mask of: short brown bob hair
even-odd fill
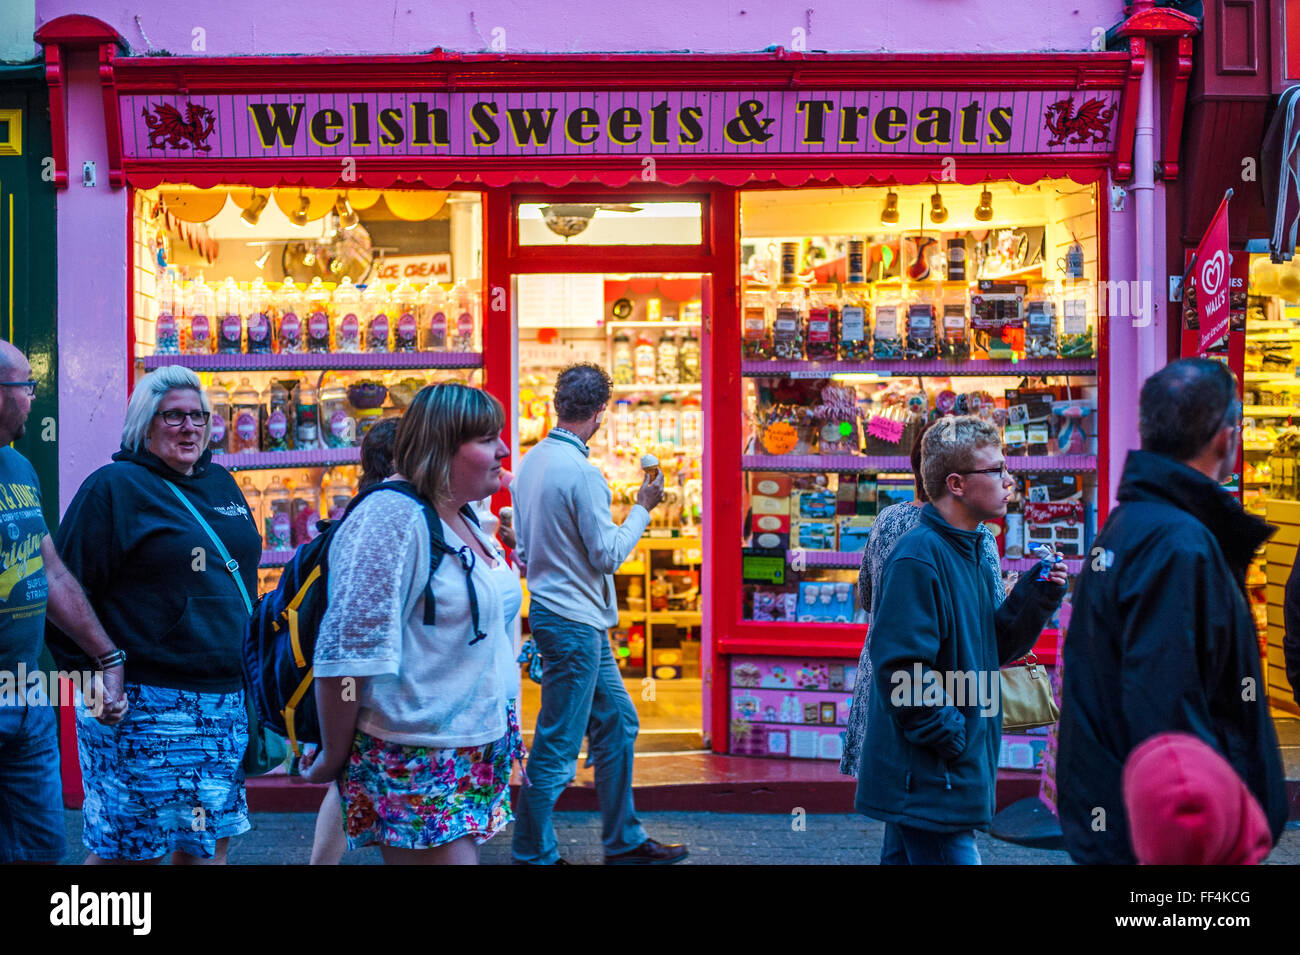
[[[423,387],[414,397],[402,418],[397,431],[394,449],[394,463],[398,472],[414,485],[423,498],[434,504],[447,502],[450,497],[450,473],[451,461],[461,446],[467,442],[500,434],[505,424],[504,408],[495,397],[480,389],[457,383],[445,383]]]

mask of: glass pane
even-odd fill
[[[548,245],[699,245],[702,241],[702,204],[698,202],[648,202],[626,203],[609,202],[605,203],[521,203],[517,210],[520,246]]]

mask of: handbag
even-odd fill
[[[535,683],[541,684],[543,663],[541,653],[537,647],[534,639],[530,636],[523,641],[521,652],[516,662],[526,666],[529,678]]]
[[[288,754],[288,746],[284,739],[260,723],[252,697],[245,682],[244,696],[248,722],[248,740],[242,762],[245,775],[251,777],[267,774],[285,762]],[[169,487],[205,532],[220,556],[223,566],[237,585],[247,611],[251,617],[253,606],[246,587],[239,574],[239,564],[232,557],[223,542],[180,489],[173,483],[164,479],[164,483]]]
[[[1052,692],[1051,681],[1044,667],[1038,664],[1032,651],[1024,660],[1023,664],[1019,661],[999,671],[1000,676],[1001,707],[1003,716],[1002,727],[1003,732],[1016,732],[1051,725],[1059,720],[1060,713]]]

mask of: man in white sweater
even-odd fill
[[[613,573],[635,548],[665,490],[662,471],[638,490],[637,501],[621,527],[611,520],[611,491],[603,476],[588,462],[588,441],[600,429],[611,393],[611,380],[599,366],[585,363],[567,367],[557,379],[554,400],[558,425],[523,459],[512,487],[519,558],[525,566],[530,597],[529,626],[544,661],[541,706],[527,767],[527,780],[519,795],[512,850],[515,863],[539,865],[568,864],[560,857],[551,816],[556,800],[571,779],[585,733],[593,760],[606,864],[670,864],[687,855],[686,846],[661,844],[648,838],[634,812],[632,792],[633,754],[639,723],[610,647],[607,631],[618,619]]]

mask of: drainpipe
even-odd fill
[[[1141,309],[1132,308],[1136,337],[1137,380],[1143,381],[1164,365],[1165,349],[1163,335],[1154,320],[1156,315],[1154,189],[1155,161],[1154,125],[1155,107],[1154,79],[1156,52],[1153,44],[1146,57],[1140,81],[1134,144],[1133,176],[1129,188],[1134,198],[1135,222],[1135,268],[1138,294],[1131,301],[1140,296]]]

